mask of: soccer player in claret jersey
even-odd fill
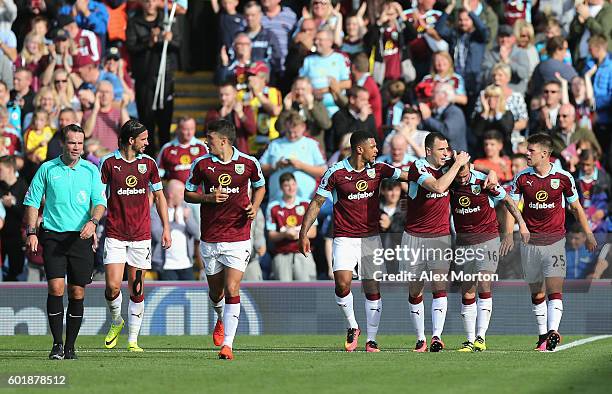
[[[375,280],[376,271],[384,272],[384,265],[375,267],[372,261],[372,256],[375,249],[383,250],[379,232],[379,186],[384,178],[398,179],[402,171],[384,163],[375,163],[377,152],[376,142],[372,135],[363,131],[357,131],[351,135],[351,156],[335,164],[326,171],[303,220],[298,242],[300,250],[305,256],[310,250],[310,243],[307,234],[327,198],[333,197],[334,207],[334,237],[332,247],[336,302],[344,313],[348,326],[345,350],[351,352],[357,348],[360,331],[354,314],[351,284],[355,266],[359,266],[359,273],[366,299],[365,306],[367,321],[367,335],[366,352],[379,352],[376,338],[382,307],[379,282]]]
[[[511,193],[513,200],[518,201],[522,198],[524,202],[523,216],[531,235],[529,244],[521,244],[521,257],[525,279],[529,285],[532,298],[533,308],[539,332],[536,350],[543,351],[553,351],[562,339],[558,331],[563,312],[562,293],[563,283],[566,273],[565,246],[565,213],[566,203],[587,237],[586,246],[592,252],[596,249],[597,242],[590,228],[585,214],[580,202],[572,175],[549,161],[552,150],[552,140],[549,135],[541,133],[529,137],[527,154],[529,167],[515,176]],[[502,250],[502,254],[506,253],[512,245],[513,217],[507,217],[504,239],[509,247]],[[546,293],[548,297],[548,306],[545,302]]]
[[[130,293],[128,312],[128,350],[136,352],[144,351],[137,345],[137,339],[144,313],[144,278],[146,271],[151,268],[151,225],[148,192],[152,192],[156,207],[163,224],[162,247],[169,248],[171,244],[167,205],[155,160],[143,153],[148,144],[148,132],[145,126],[134,120],[129,120],[121,127],[119,139],[119,149],[103,157],[100,163],[101,179],[107,188],[108,198],[108,212],[105,229],[104,256],[106,288],[105,295],[111,315],[111,325],[105,340],[105,347],[110,349],[115,347],[124,323],[121,313],[122,300],[121,285],[126,262],[128,266],[128,285]]]
[[[259,163],[256,159],[237,150],[233,145],[236,135],[235,126],[226,120],[219,120],[209,123],[207,136],[210,153],[195,160],[192,166],[185,190],[185,202],[201,204],[201,236],[200,251],[209,287],[209,295],[218,318],[213,334],[213,341],[216,346],[222,345],[219,354],[219,359],[233,359],[232,348],[240,313],[240,282],[250,259],[251,245],[250,233],[252,221],[255,217],[265,194],[265,181]],[[249,188],[253,188],[252,200],[249,199]],[[202,194],[196,191],[202,185]]]
[[[517,206],[501,186],[494,184],[484,187],[486,175],[478,171],[470,169],[470,165],[464,165],[459,171],[450,189],[452,215],[456,234],[455,263],[465,276],[461,284],[462,298],[461,314],[467,338],[458,351],[463,352],[481,351],[486,350],[485,339],[492,311],[491,275],[497,271],[501,244],[499,239],[498,224],[495,205],[503,201],[509,212],[518,222],[521,235],[524,242],[528,242],[529,232]],[[476,301],[476,290],[478,290],[478,301]]]
[[[416,332],[417,340],[414,352],[427,352],[427,345],[424,330],[424,311],[423,296],[424,280],[430,280],[433,295],[432,308],[432,319],[433,333],[429,350],[436,353],[445,347],[441,339],[447,308],[447,279],[450,263],[445,257],[445,251],[451,247],[450,236],[450,216],[449,207],[450,201],[448,189],[461,167],[469,162],[470,156],[464,152],[455,154],[455,161],[449,168],[448,164],[453,155],[446,138],[441,133],[429,133],[425,139],[426,157],[416,160],[408,172],[408,180],[407,217],[402,238],[402,247],[410,251],[411,260],[406,259],[400,262],[403,266],[402,270],[410,275],[409,294],[410,313]]]

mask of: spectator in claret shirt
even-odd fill
[[[579,198],[591,227],[594,232],[607,232],[605,221],[608,214],[610,186],[610,178],[603,168],[597,168],[597,155],[595,151],[586,149],[580,153],[578,166],[579,170],[575,177]]]
[[[368,71],[369,71],[369,56],[363,53],[360,53],[353,57],[351,67],[352,78],[355,85],[362,87],[368,91],[369,95],[369,102],[371,110],[375,120],[376,129],[380,131],[382,124],[382,97],[378,86],[373,78]],[[378,135],[382,137],[382,133]]]
[[[187,179],[193,162],[198,158],[208,153],[208,149],[205,144],[195,137],[196,129],[196,120],[192,117],[181,117],[178,121],[178,127],[175,133],[175,138],[163,146],[160,151],[157,160],[160,176],[169,180],[175,179],[185,183]]]
[[[278,179],[283,196],[277,200],[271,201],[267,208],[266,223],[269,239],[273,244],[274,257],[272,263],[272,272],[274,279],[281,281],[311,281],[316,279],[316,266],[312,254],[303,255],[299,252],[297,242],[303,219],[309,204],[308,200],[297,197],[298,185],[292,173],[285,173]],[[316,221],[307,234],[310,239],[316,238]]]

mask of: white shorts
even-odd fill
[[[458,270],[466,274],[476,274],[482,271],[496,272],[497,270],[499,260],[500,238],[498,237],[478,244],[470,245],[458,245],[455,249],[455,264]]]
[[[126,263],[130,266],[141,269],[147,270],[151,269],[151,255],[152,251],[151,246],[151,240],[133,241],[123,241],[107,237],[104,243],[104,251],[103,260],[104,264]]]
[[[210,243],[202,241],[200,243],[200,253],[204,266],[204,271],[207,276],[214,275],[222,271],[226,267],[236,269],[244,273],[251,257],[252,244],[251,240],[244,240],[246,241]]]
[[[451,246],[451,239],[450,235],[445,235],[433,238],[420,237],[409,234],[404,231],[402,238],[402,250],[407,251],[408,255],[406,259],[400,259],[400,271],[409,273],[415,278],[420,279],[423,272],[440,271],[448,271],[450,267],[450,260],[447,260],[450,251],[452,251]]]
[[[521,260],[526,283],[541,283],[545,278],[552,277],[558,277],[565,278],[566,274],[566,260],[565,247],[566,239],[564,238],[550,245],[534,245],[521,243],[520,249],[521,253]]]
[[[383,260],[381,264],[374,261],[374,254],[376,249],[382,250],[382,243],[379,235],[360,238],[338,237],[333,239],[332,248],[332,268],[334,272],[342,270],[353,271],[361,279],[372,279],[386,273],[386,267]]]

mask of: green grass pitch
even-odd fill
[[[534,337],[520,336],[487,336],[488,351],[481,353],[460,353],[455,351],[463,340],[461,336],[443,336],[448,349],[440,353],[417,354],[409,351],[414,341],[412,336],[379,336],[378,341],[383,352],[375,354],[363,352],[365,337],[360,337],[360,352],[349,353],[342,352],[343,336],[238,336],[235,342],[235,361],[218,360],[210,337],[180,336],[157,336],[141,337],[139,343],[145,349],[145,353],[130,353],[125,350],[126,336],[122,335],[115,350],[103,349],[103,336],[81,336],[76,343],[79,360],[51,361],[47,359],[51,341],[50,336],[23,336],[3,337],[0,343],[0,375],[5,380],[9,374],[23,375],[58,374],[67,376],[67,387],[39,390],[30,387],[8,388],[5,382],[1,383],[0,394],[12,392],[145,393],[336,393],[371,393],[376,394],[392,392],[443,393],[581,393],[612,392],[612,337],[553,353],[533,352]],[[563,343],[567,344],[585,336],[566,336]]]

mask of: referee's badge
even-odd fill
[[[193,155],[198,155],[199,153],[199,148],[196,146],[194,146],[190,148],[190,154]]]
[[[296,207],[295,211],[298,216],[303,216],[305,213],[305,207],[301,205]]]
[[[479,185],[471,185],[471,190],[474,195],[479,195],[481,192],[481,186]]]
[[[142,174],[145,174],[147,171],[147,165],[143,163],[144,164],[138,164],[138,172]]]
[[[551,188],[555,190],[559,188],[560,184],[560,180],[558,179],[551,179],[550,185],[551,183]]]
[[[236,174],[241,175],[244,173],[245,169],[245,168],[244,164],[235,164],[235,170]]]
[[[370,168],[372,169],[367,169],[366,172],[368,176],[369,177],[373,179],[374,179],[376,175],[375,170],[374,168]]]

